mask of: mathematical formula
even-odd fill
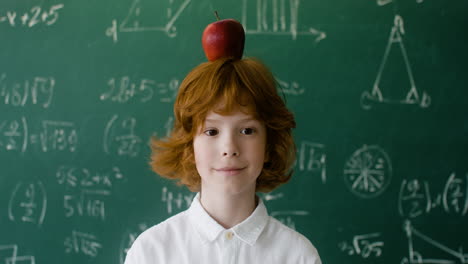
[[[86,168],[80,168],[72,166],[60,166],[56,173],[57,182],[65,187],[66,195],[65,193],[63,201],[65,216],[68,218],[76,216],[83,217],[83,216],[104,221],[106,220],[106,200],[108,200],[112,193],[112,189],[113,185],[123,180],[124,176],[118,167],[114,167],[108,171],[100,172],[93,172]]]
[[[108,90],[100,95],[100,100],[105,101],[109,101],[119,103],[125,103],[135,101],[143,103],[147,102],[156,97],[159,102],[166,103],[171,103],[175,100],[180,82],[176,79],[173,79],[167,83],[156,82],[155,80],[147,79],[141,79],[136,82],[132,82],[128,75],[120,78],[111,78],[108,82]]]
[[[75,152],[78,146],[78,136],[77,129],[74,123],[65,121],[43,120],[41,123],[41,127],[40,131],[32,132],[26,118],[22,116],[20,119],[0,120],[0,150],[25,152],[33,145],[38,146],[42,152]]]
[[[383,242],[381,237],[381,233],[375,232],[377,233],[373,233],[358,235],[354,236],[351,242],[345,241],[340,242],[338,246],[340,250],[350,256],[355,256],[353,255],[359,256],[364,259],[372,258],[376,258],[380,257],[383,253],[383,248],[385,243]]]
[[[323,144],[304,141],[300,143],[300,146],[298,152],[298,160],[296,166],[298,166],[300,171],[305,171],[313,175],[313,177],[321,179],[322,183],[326,183],[327,179],[326,166],[326,158],[325,147]]]
[[[21,107],[24,107],[30,105],[38,105],[44,108],[47,108],[51,105],[54,93],[55,83],[55,79],[51,77],[35,77],[30,80],[26,80],[18,82],[16,81],[9,81],[6,74],[2,73],[0,76],[0,102],[6,105]]]
[[[19,27],[19,26],[31,28],[35,26],[42,25],[50,26],[54,24],[58,21],[60,12],[64,8],[64,4],[57,4],[49,7],[33,6],[30,10],[20,11],[16,10],[0,11],[0,24],[6,23],[12,27]]]
[[[39,181],[31,181],[29,182],[19,182],[16,186],[11,194],[8,206],[8,216],[11,221],[16,222],[32,223],[41,226],[44,221],[47,209],[47,194],[44,185]]]
[[[65,238],[64,244],[65,248],[65,253],[83,255],[91,257],[95,257],[99,254],[103,247],[102,243],[99,240],[95,235],[89,233],[73,230],[71,235]]]
[[[79,127],[73,122],[58,120],[36,120],[36,124],[32,124],[25,116],[18,118],[0,119],[0,151],[15,152],[24,153],[31,150],[37,150],[45,153],[49,152],[56,153],[74,153],[78,150],[80,141],[81,133],[86,133],[86,131],[79,132]],[[143,137],[137,134],[137,128],[138,122],[136,118],[131,116],[125,116],[113,115],[110,120],[103,124],[103,135],[102,148],[105,154],[120,156],[137,157],[141,152],[144,143],[143,139],[148,140],[150,136]],[[165,132],[165,136],[169,135],[173,125],[173,117],[169,117],[168,119],[161,127]]]
[[[399,214],[404,217],[412,218],[431,213],[433,210],[440,209],[449,214],[453,214],[461,216],[466,216],[468,209],[468,173],[458,178],[454,172],[448,178],[443,189],[438,192],[434,192],[429,182],[424,180],[414,179],[406,179],[402,181],[399,194],[398,205]]]
[[[121,156],[127,156],[134,157],[138,156],[141,150],[142,141],[141,137],[136,135],[135,131],[137,124],[136,118],[132,117],[121,117],[118,115],[114,115],[107,124],[104,132],[103,149],[105,153],[110,154],[112,153]]]
[[[163,187],[162,190],[162,194],[161,201],[165,204],[167,211],[168,214],[172,215],[175,209],[179,211],[182,210],[189,208],[195,196],[193,193],[185,194],[181,192],[173,193],[175,192],[169,191],[167,187]]]

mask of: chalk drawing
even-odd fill
[[[133,0],[128,13],[124,20],[120,24],[116,19],[112,20],[112,26],[106,30],[106,35],[112,38],[114,43],[118,42],[119,33],[152,32],[164,32],[168,37],[173,38],[177,35],[177,30],[175,24],[177,20],[185,9],[186,9],[191,0],[185,0],[181,1],[173,0],[163,0],[155,2],[158,6],[155,8],[149,8],[148,1],[138,0]],[[148,17],[152,18],[149,22],[145,20]],[[145,11],[149,15],[145,17]]]
[[[362,148],[353,153],[351,157],[346,162],[344,170],[344,177],[346,185],[352,193],[362,198],[374,198],[382,194],[389,185],[392,175],[392,167],[390,159],[386,152],[378,146],[367,146],[365,144]]]
[[[298,36],[313,36],[315,44],[326,38],[326,33],[310,26],[305,30],[300,30],[299,11],[300,0],[243,0],[242,5],[242,17],[241,22],[245,29],[245,34],[258,35],[289,36],[294,40],[296,40]]]
[[[18,245],[14,244],[10,244],[12,245],[0,245],[0,263],[9,264],[35,264],[35,257],[33,256],[18,256]]]
[[[403,35],[405,34],[403,18],[397,14],[394,19],[394,24],[391,30],[390,36],[385,51],[384,56],[380,65],[373,87],[372,91],[364,91],[361,96],[361,108],[368,110],[372,108],[373,104],[378,103],[393,104],[416,105],[422,108],[426,108],[430,106],[431,102],[431,97],[425,92],[418,91],[414,79],[412,70],[403,41]],[[399,47],[403,58],[405,67],[409,80],[409,89],[407,93],[401,96],[404,98],[392,98],[386,94],[380,85],[381,77],[384,72],[390,52],[395,45]],[[396,89],[394,87],[385,87],[386,90]],[[395,78],[399,78],[402,76],[395,76]]]
[[[408,242],[408,257],[404,257],[401,262],[401,264],[431,264],[435,263],[440,264],[468,264],[468,254],[464,252],[462,246],[458,247],[458,250],[450,248],[443,243],[432,238],[415,228],[408,219],[404,224],[404,228]],[[439,257],[430,257],[437,252]],[[440,253],[442,253],[447,257],[440,258]],[[425,248],[421,250],[416,250],[419,247]],[[427,250],[429,246],[430,250]]]

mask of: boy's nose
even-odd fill
[[[226,138],[224,139],[221,152],[223,157],[231,157],[239,156],[240,153],[239,152],[238,146],[235,140],[231,134],[230,136],[226,136]]]
[[[238,152],[223,152],[223,156],[238,156]]]

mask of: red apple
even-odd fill
[[[233,19],[223,19],[209,24],[205,29],[202,36],[202,45],[206,56],[209,61],[213,61],[223,57],[233,57],[237,59],[241,59],[243,54],[245,39],[245,35],[243,27],[240,22]]]

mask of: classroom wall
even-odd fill
[[[0,4],[0,263],[122,263],[126,252],[138,233],[189,207],[194,194],[154,174],[148,166],[150,136],[166,136],[173,124],[172,107],[179,85],[189,70],[206,60],[201,47],[201,35],[205,26],[216,20],[212,11],[217,10],[222,18],[234,18],[242,22],[247,32],[244,56],[259,58],[271,68],[289,108],[294,112],[297,124],[294,134],[297,150],[295,173],[290,183],[268,194],[261,194],[272,216],[302,233],[317,247],[324,263],[468,263],[468,152],[467,1],[415,0],[322,1],[288,0],[241,0],[237,1],[205,0],[136,0],[66,1],[2,0]]]

